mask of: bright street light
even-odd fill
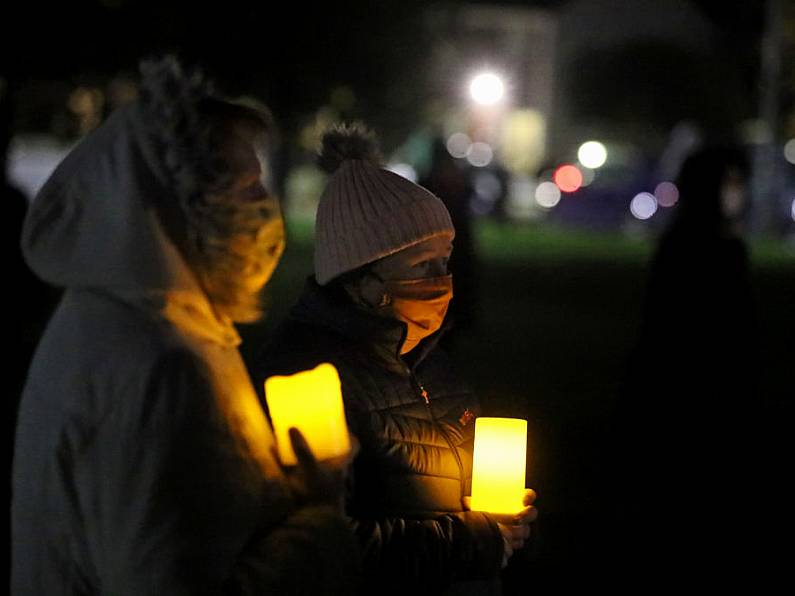
[[[501,79],[496,74],[490,73],[483,73],[474,77],[470,84],[470,93],[474,101],[482,105],[493,105],[499,102],[504,95],[504,85]]]

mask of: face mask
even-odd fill
[[[406,339],[401,349],[401,354],[405,354],[412,350],[421,340],[435,332],[440,328],[446,314],[450,300],[453,295],[452,274],[438,277],[409,280],[384,280],[386,294],[383,308],[389,309],[394,318],[404,322],[408,325],[408,331]]]
[[[250,259],[244,272],[245,282],[250,292],[258,293],[270,279],[278,264],[285,247],[283,223],[281,217],[274,217],[272,220],[262,225],[256,236],[256,240],[252,246],[245,246],[246,252],[250,253]]]

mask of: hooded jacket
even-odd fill
[[[12,508],[12,594],[131,594],[213,594],[220,593],[315,594],[348,593],[358,554],[346,523],[326,507],[296,507],[272,454],[273,436],[238,353],[239,337],[231,321],[218,314],[182,256],[163,229],[155,205],[172,198],[146,134],[142,108],[135,104],[118,111],[68,155],[40,192],[26,218],[22,241],[25,258],[38,277],[66,291],[37,349],[23,393],[15,441]]]
[[[321,362],[330,362],[338,369],[349,426],[361,445],[354,467],[354,484],[346,506],[363,551],[365,576],[369,593],[398,594],[440,593],[454,583],[470,580],[494,580],[498,575],[503,553],[503,541],[497,524],[482,512],[463,511],[463,496],[469,494],[475,417],[479,408],[474,395],[457,379],[445,354],[436,346],[440,332],[426,339],[403,359],[399,353],[408,329],[404,322],[377,316],[355,306],[339,288],[318,285],[311,277],[301,298],[262,355],[254,375],[260,389],[265,378],[312,368]],[[492,593],[496,588],[490,584],[478,593]]]

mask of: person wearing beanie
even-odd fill
[[[324,135],[318,162],[330,175],[316,215],[314,275],[308,279],[304,292],[254,366],[255,379],[260,389],[266,377],[309,369],[322,362],[331,362],[339,371],[349,427],[361,444],[345,508],[363,550],[366,593],[390,594],[499,593],[499,572],[515,549],[522,547],[536,514],[533,491],[527,491],[525,509],[515,516],[499,517],[467,509],[473,450],[474,420],[480,410],[476,398],[459,379],[438,344],[453,286],[447,267],[455,232],[445,205],[429,191],[383,168],[372,134],[360,124],[335,126]]]
[[[13,469],[11,593],[17,596],[96,594],[130,595],[266,594],[347,595],[356,589],[359,549],[342,514],[345,468],[315,461],[299,433],[292,436],[300,464],[287,475],[273,455],[274,438],[238,351],[239,338],[233,323],[259,317],[259,293],[279,260],[283,246],[283,226],[279,208],[262,181],[267,162],[262,151],[270,129],[266,114],[216,97],[198,75],[189,76],[172,57],[143,64],[142,99],[115,112],[64,159],[37,196],[24,223],[22,245],[27,263],[40,278],[66,291],[39,344],[23,392],[17,426]]]

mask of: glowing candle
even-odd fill
[[[289,428],[294,427],[301,431],[313,453],[317,459],[326,459],[346,454],[351,448],[344,412],[339,376],[335,367],[328,363],[322,363],[313,369],[288,376],[276,376],[268,378],[265,382],[265,394],[273,426],[280,457],[284,464],[294,466],[297,462],[288,434]]]
[[[471,509],[495,513],[512,514],[520,511],[523,507],[525,484],[527,434],[527,422],[521,419],[480,417],[475,420],[474,459],[473,464]]]

